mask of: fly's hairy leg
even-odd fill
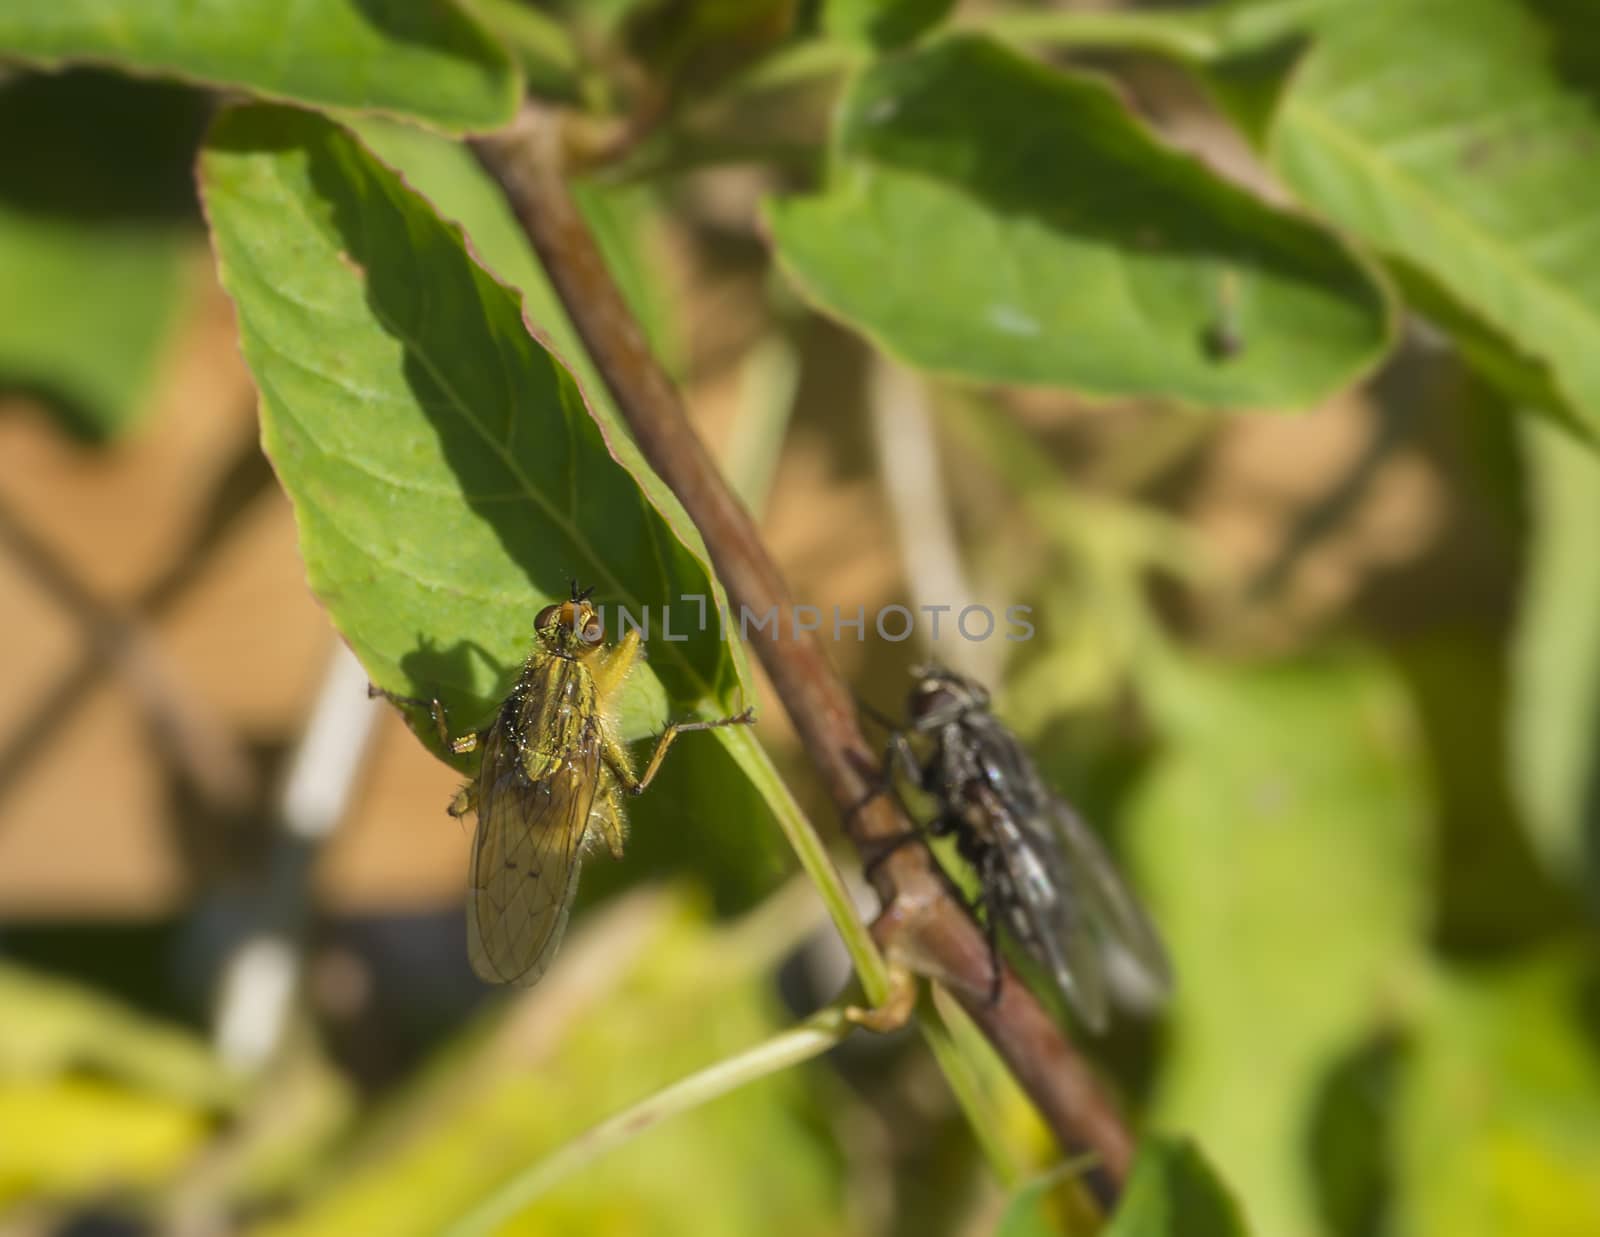
[[[709,721],[670,724],[660,737],[642,775],[635,777],[627,750],[616,736],[608,731],[605,737],[604,760],[610,772],[622,790],[631,795],[641,794],[654,778],[667,751],[679,735],[693,731],[712,729],[735,724],[753,724],[754,709],[747,709],[736,716]],[[605,659],[593,670],[597,694],[603,710],[607,709],[637,660],[641,646],[640,633],[634,629],[629,631]]]
[[[638,658],[641,645],[640,633],[637,628],[629,630],[619,642],[592,669],[597,696],[603,709],[607,707],[617,692],[621,689]]]
[[[678,737],[685,733],[715,729],[731,725],[750,725],[755,721],[753,708],[748,708],[740,714],[710,721],[672,723],[660,736],[642,775],[635,778],[627,759],[627,753],[615,736],[608,734],[605,759],[613,774],[629,795],[637,795],[643,792],[654,779],[667,752]]]
[[[383,697],[395,705],[427,708],[442,744],[455,755],[472,753],[478,746],[481,736],[474,731],[453,738],[444,704],[437,697],[425,698],[407,696],[392,692],[369,683],[368,690],[369,697]]]
[[[399,706],[427,707],[441,743],[454,754],[469,754],[478,748],[482,736],[476,732],[452,738],[444,704],[436,697],[426,699],[395,694],[369,683],[368,698],[380,696]],[[452,799],[446,811],[451,816],[460,820],[478,808],[477,783],[475,779],[465,783]]]
[[[591,828],[597,828],[613,858],[619,860],[623,858],[626,829],[626,814],[617,783],[608,771],[604,784],[597,794],[590,812],[589,824]]]

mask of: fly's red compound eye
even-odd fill
[[[592,645],[600,643],[604,636],[604,626],[599,616],[591,611],[579,630],[579,638],[586,644]]]
[[[556,622],[558,614],[565,603],[556,603],[543,608],[536,616],[534,626],[536,630],[543,631]]]

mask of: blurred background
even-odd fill
[[[1136,1123],[1196,1139],[1262,1236],[1600,1233],[1600,992],[1593,921],[1597,714],[1546,703],[1565,675],[1591,679],[1600,486],[1590,450],[1477,378],[1448,337],[1418,318],[1370,379],[1304,413],[1214,416],[1155,401],[1084,402],[1055,392],[954,386],[915,375],[806,304],[772,262],[760,200],[813,182],[833,85],[802,80],[743,117],[777,159],[623,174],[591,187],[634,257],[654,340],[801,601],[845,612],[958,601],[1033,607],[1034,640],[829,644],[862,698],[897,712],[912,664],[932,653],[984,678],[1054,781],[1103,831],[1169,939],[1180,984],[1170,1008],[1085,1043]],[[462,905],[471,831],[444,813],[458,779],[377,703],[306,587],[291,510],[259,448],[255,396],[194,199],[190,164],[213,100],[203,91],[82,69],[50,76],[8,68],[0,81],[0,1233],[437,1232],[523,1164],[624,1105],[819,1008],[847,981],[847,965],[774,828],[730,839],[674,814],[669,784],[623,862],[590,865],[569,942],[546,982],[528,994],[488,991],[467,970]],[[674,1121],[561,1183],[514,1231],[537,1233],[986,1234],[1002,1221],[1008,1196],[921,1039],[867,1037]],[[1142,118],[1226,176],[1275,193],[1238,134],[1184,74],[1152,57],[1098,52],[1079,61],[1115,77]],[[759,733],[822,831],[838,829],[765,685]],[[1016,1166],[1045,1169],[1054,1153],[1021,1099],[993,1074],[991,1095]],[[403,166],[407,136],[371,125],[373,145]]]

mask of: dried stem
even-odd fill
[[[587,348],[650,463],[675,492],[698,527],[732,602],[755,613],[789,613],[792,599],[751,518],[733,494],[688,420],[681,398],[649,349],[568,189],[560,114],[530,105],[508,131],[472,142],[475,154],[506,195]],[[990,954],[982,932],[945,886],[925,848],[900,846],[874,869],[873,878],[885,908],[873,931],[889,955],[949,986],[1033,1099],[1069,1154],[1092,1153],[1100,1167],[1089,1179],[1104,1203],[1114,1199],[1132,1157],[1131,1137],[1084,1062],[1027,988],[1007,973],[998,1000],[989,1001]],[[853,698],[813,633],[793,631],[792,638],[753,643],[855,846],[864,859],[879,854],[907,832],[909,824],[890,796],[874,793],[875,756],[862,735]]]

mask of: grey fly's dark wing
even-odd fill
[[[991,812],[991,821],[1008,870],[1014,897],[1006,906],[1010,932],[1027,953],[1047,969],[1055,983],[1084,1024],[1093,1032],[1102,1031],[1108,1023],[1109,997],[1100,949],[1075,897],[1074,877],[1053,845],[1040,846],[1036,827],[1024,827],[1009,811],[999,808]]]
[[[1167,998],[1173,982],[1168,957],[1157,930],[1094,833],[1062,799],[1052,796],[1049,816],[1071,875],[1073,892],[1082,906],[1080,916],[1096,938],[1113,988],[1121,1004],[1136,1007],[1150,1007]]]
[[[543,975],[563,935],[579,875],[581,847],[600,774],[600,744],[596,735],[586,733],[584,741],[558,761],[547,777],[531,780],[523,768],[517,742],[498,725],[488,735],[479,779],[478,820],[470,872],[467,913],[469,956],[474,971],[487,982],[531,986]]]

